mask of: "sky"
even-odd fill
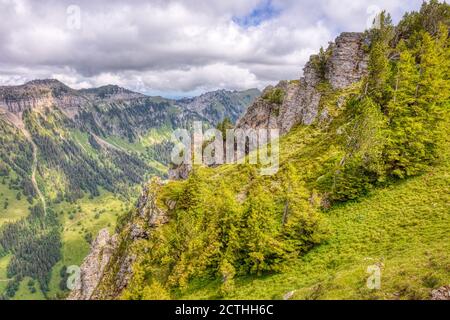
[[[0,85],[17,85],[33,79],[55,78],[76,89],[113,84],[146,94],[173,97],[193,96],[205,92],[219,89],[240,90],[251,88],[263,88],[284,79],[298,79],[309,57],[345,31],[362,31],[369,26],[377,12],[384,9],[391,13],[396,23],[406,11],[418,10],[423,0],[207,0],[129,0],[0,0]]]

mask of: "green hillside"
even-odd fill
[[[236,280],[236,290],[226,298],[233,299],[281,299],[287,292],[295,291],[294,299],[429,299],[431,289],[450,284],[450,209],[450,144],[447,143],[446,152],[441,163],[421,176],[374,191],[361,199],[337,206],[325,213],[333,234],[327,241],[298,260],[288,264],[280,274],[257,277],[247,277]],[[205,299],[216,298],[220,281],[211,283],[206,280],[196,282],[183,294],[177,297],[183,299]],[[369,275],[367,267],[381,263],[381,290],[369,290],[366,285]]]
[[[281,299],[288,292],[296,299],[429,299],[431,290],[450,283],[450,226],[449,167],[450,146],[448,138],[450,119],[450,49],[448,5],[433,1],[424,4],[420,13],[407,14],[398,27],[394,27],[388,13],[381,13],[380,27],[367,31],[368,74],[363,80],[346,89],[333,89],[324,76],[317,88],[321,94],[318,116],[312,125],[298,125],[280,140],[280,163],[278,172],[270,177],[259,174],[261,167],[248,164],[223,166],[215,168],[196,167],[186,181],[172,182],[161,186],[153,179],[144,198],[151,209],[158,205],[167,215],[169,222],[160,226],[148,225],[149,237],[131,242],[127,225],[120,230],[122,242],[98,290],[98,297],[127,299],[196,298]],[[133,277],[124,291],[114,295],[118,266],[113,263],[130,254],[138,257],[133,266]],[[143,212],[130,212],[128,225],[146,225]],[[314,67],[319,70],[326,68],[330,53],[322,49]],[[381,288],[376,290],[365,283],[374,277],[368,271],[381,272]]]

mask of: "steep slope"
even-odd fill
[[[423,4],[421,12],[407,14],[398,27],[392,26],[390,18],[385,12],[380,16],[381,26],[363,34],[344,34],[327,50],[312,58],[305,71],[305,79],[268,88],[238,123],[238,128],[268,128],[281,126],[284,135],[280,140],[280,164],[278,172],[272,176],[259,176],[260,166],[230,164],[214,168],[196,166],[186,181],[163,182],[153,178],[144,191],[137,205],[122,221],[115,236],[113,250],[105,258],[109,261],[102,271],[71,294],[72,298],[95,299],[222,298],[397,299],[431,299],[433,292],[442,292],[450,282],[448,241],[449,233],[448,171],[450,148],[447,132],[450,119],[450,72],[449,5],[433,1]],[[94,273],[88,265],[101,257],[92,254],[85,263],[81,276]],[[380,271],[382,286],[378,286]]]
[[[445,240],[450,237],[450,153],[450,145],[448,140],[441,163],[423,175],[379,190],[375,190],[362,199],[337,206],[325,213],[334,234],[326,242],[300,259],[289,264],[282,273],[264,277],[245,277],[235,282],[236,290],[226,297],[232,299],[282,299],[288,292],[294,292],[291,299],[430,299],[433,289],[450,285],[450,242]],[[192,287],[177,298],[183,299],[215,299],[221,282],[205,280],[194,283]],[[373,273],[373,266],[379,266],[381,271],[381,290],[372,290],[366,286],[368,279]]]
[[[194,177],[189,178],[187,182],[169,183],[168,187],[162,187],[160,182],[154,181],[150,183],[140,199],[136,210],[132,212],[122,227],[119,237],[115,235],[116,250],[108,256],[109,265],[95,281],[84,281],[80,289],[72,292],[70,298],[99,298],[106,299],[123,297],[132,278],[131,267],[140,263],[135,261],[145,261],[150,258],[142,254],[141,249],[152,242],[152,233],[159,233],[159,229],[164,229],[164,237],[171,238],[173,232],[180,233],[187,232],[188,226],[180,226],[184,231],[174,230],[170,227],[161,227],[161,222],[167,223],[166,217],[185,222],[178,222],[190,225],[191,221],[184,221],[177,208],[195,206],[196,197],[200,197],[203,210],[214,216],[211,212],[215,212],[214,205],[225,201],[224,214],[229,206],[246,207],[252,204],[246,202],[259,195],[252,192],[270,192],[277,203],[277,211],[283,212],[285,204],[283,184],[291,182],[291,170],[296,171],[295,176],[301,176],[310,183],[320,176],[317,170],[325,160],[336,156],[336,151],[323,141],[327,136],[319,130],[328,120],[317,115],[321,112],[328,112],[327,106],[338,102],[344,105],[359,89],[359,84],[355,83],[347,88],[334,90],[323,84],[327,80],[323,77],[319,78],[317,68],[311,67],[317,56],[313,56],[305,69],[306,78],[314,77],[318,79],[314,82],[304,82],[306,86],[299,86],[300,81],[282,82],[275,88],[268,88],[239,121],[237,128],[278,128],[278,122],[286,125],[287,136],[281,140],[280,173],[275,177],[265,179],[261,177],[257,178],[256,168],[228,165],[215,169],[197,168]],[[307,208],[310,196],[320,198],[311,194],[299,184],[299,191],[294,191],[301,207]],[[280,101],[272,102],[266,97],[267,93],[282,87],[288,94]],[[305,111],[315,115],[308,124],[315,124],[292,131],[287,129],[302,123],[301,116]],[[326,230],[310,230],[312,238],[305,243],[306,248],[322,240]],[[289,113],[298,115],[287,119],[274,117],[273,107],[279,103],[283,109],[283,114]],[[82,280],[85,274],[92,274],[91,265],[99,258],[94,255],[84,262],[82,270]],[[316,96],[318,102],[312,105],[310,100],[300,103],[298,96]],[[360,57],[360,45],[350,47],[359,54],[354,54],[352,50],[346,50],[349,59],[356,56]],[[310,158],[320,154],[323,160],[312,164]],[[135,283],[131,284],[133,294],[143,294],[140,287],[133,288]],[[352,34],[358,41],[362,41],[362,34]],[[192,272],[196,273],[196,268],[203,270],[204,266],[190,267]],[[310,216],[315,216],[315,209],[311,208]],[[289,168],[289,163],[295,163],[295,169]],[[204,237],[200,233],[189,237]],[[270,208],[262,208],[263,211],[272,212]],[[358,74],[354,78],[359,80],[362,75]],[[221,195],[222,200],[217,200],[216,195]],[[93,247],[94,252],[102,248]],[[188,191],[192,184],[194,190]],[[267,222],[268,216],[261,220]],[[276,220],[281,220],[278,213]],[[234,221],[235,224],[246,223]],[[317,221],[311,225],[321,224]],[[304,94],[307,86],[308,94]],[[190,195],[182,195],[185,191]],[[241,229],[240,235],[246,231]],[[107,240],[99,242],[111,243]]]

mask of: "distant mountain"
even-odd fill
[[[17,86],[0,87],[0,110],[9,114],[10,118],[20,122],[23,112],[27,110],[39,110],[56,107],[70,119],[76,122],[77,126],[100,135],[116,135],[127,138],[131,141],[137,138],[151,128],[160,127],[168,127],[173,128],[186,126],[190,122],[194,120],[202,120],[214,125],[226,118],[236,121],[246,110],[249,105],[260,95],[260,90],[254,89],[240,92],[222,90],[209,93],[194,98],[177,100],[146,96],[114,85],[110,85],[97,88],[75,90],[56,80],[34,80],[23,85]]]
[[[226,117],[236,120],[261,93],[256,89],[240,92],[222,90],[205,94],[197,98],[177,100],[146,96],[115,85],[109,85],[97,88],[75,90],[56,79],[30,81],[24,85],[0,87],[0,119],[5,136],[16,134],[18,139],[12,139],[11,143],[20,144],[34,143],[37,147],[37,152],[41,161],[38,165],[40,174],[44,172],[43,165],[52,169],[53,157],[59,155],[61,160],[54,163],[55,167],[61,166],[70,153],[69,159],[83,157],[85,161],[77,160],[77,165],[90,162],[91,170],[85,167],[83,172],[94,171],[89,175],[96,181],[91,187],[81,186],[87,181],[76,182],[76,175],[69,179],[69,185],[79,185],[83,191],[94,191],[97,185],[108,189],[108,185],[118,187],[114,177],[115,172],[125,181],[137,182],[144,179],[145,174],[159,173],[161,166],[157,164],[158,170],[148,170],[145,165],[140,165],[139,161],[153,162],[151,166],[155,167],[155,162],[165,164],[170,147],[168,139],[171,130],[182,127],[188,127],[191,122],[197,120],[203,121],[210,125],[215,125]],[[98,177],[97,176],[114,157],[133,157],[141,170],[133,170],[134,173],[125,174],[128,165],[133,166],[133,160],[120,165],[116,162],[112,167],[117,168],[109,175],[107,170]],[[12,155],[3,150],[8,149],[7,144],[0,147],[3,157],[3,162]],[[83,144],[83,138],[88,143],[88,147],[96,150],[95,162],[91,154]],[[67,163],[63,169],[68,179],[68,172],[74,168]],[[69,192],[80,192],[79,188],[68,188]],[[111,140],[121,140],[120,145],[114,145]],[[151,143],[142,142],[147,138],[151,138]],[[30,171],[25,168],[21,171]]]
[[[38,281],[41,294],[48,295],[51,271],[64,254],[70,259],[83,259],[72,252],[79,252],[79,246],[85,247],[99,227],[111,226],[115,220],[103,220],[99,209],[89,220],[79,204],[84,202],[95,203],[106,195],[116,198],[116,210],[123,211],[126,205],[139,194],[141,184],[151,176],[167,176],[170,151],[173,145],[170,139],[172,130],[191,126],[192,121],[199,120],[212,127],[226,117],[236,119],[259,94],[257,90],[241,92],[222,91],[180,101],[158,97],[151,97],[112,85],[89,89],[75,90],[57,80],[34,80],[23,85],[0,87],[0,202],[0,292],[0,297],[14,297],[23,278],[29,277]],[[65,237],[77,227],[76,240],[67,242]],[[53,272],[63,277],[61,290],[65,289],[64,272],[59,269]],[[3,274],[10,279],[5,282]]]
[[[185,107],[189,110],[201,114],[207,118],[210,123],[217,123],[221,121],[227,116],[233,123],[237,121],[240,116],[245,113],[249,105],[251,105],[255,99],[261,95],[261,93],[257,88],[244,91],[232,91],[220,90],[212,92],[209,92],[195,98],[178,100],[178,103]]]

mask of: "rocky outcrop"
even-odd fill
[[[286,133],[295,125],[299,123],[309,125],[317,118],[322,94],[317,86],[322,82],[327,81],[333,90],[337,90],[345,88],[356,82],[360,81],[367,72],[368,56],[364,49],[364,37],[362,33],[343,33],[331,44],[327,51],[330,55],[325,63],[323,74],[316,64],[318,56],[312,56],[310,60],[304,67],[303,77],[298,81],[282,81],[276,86],[265,89],[261,97],[249,108],[247,112],[238,122],[236,127],[245,129],[252,128],[279,128],[282,135]],[[272,90],[280,89],[285,95],[280,103],[275,103],[266,97]]]
[[[432,291],[431,294],[431,300],[450,300],[450,286],[445,286],[440,288],[439,288]]]
[[[117,234],[111,237],[107,229],[105,229],[100,231],[96,239],[93,243],[89,255],[84,260],[80,268],[80,275],[75,288],[70,294],[68,300],[90,300],[93,296],[94,292],[101,280],[108,264],[110,261],[114,251],[117,247],[118,242],[117,239]]]
[[[137,215],[146,223],[148,228],[154,228],[159,226],[168,222],[167,212],[159,207],[157,203],[157,197],[160,190],[163,185],[164,185],[160,178],[154,177],[150,183],[145,186],[137,205]]]
[[[342,89],[347,87],[354,83],[359,81],[366,75],[368,68],[368,55],[364,48],[365,42],[364,34],[360,33],[342,33],[330,47],[332,54],[327,64],[325,77],[334,89]]]
[[[193,168],[192,165],[188,164],[182,164],[178,166],[173,168],[169,168],[168,174],[169,180],[186,180],[191,172]]]
[[[81,300],[90,299],[94,300],[99,299],[117,299],[128,285],[133,275],[133,264],[137,258],[133,251],[134,244],[141,240],[147,239],[152,231],[169,221],[167,211],[157,205],[157,197],[162,186],[163,182],[158,178],[153,178],[148,185],[146,185],[137,203],[136,209],[125,226],[120,234],[117,234],[110,238],[106,236],[105,230],[102,230],[93,246],[89,255],[85,260],[81,268],[81,284],[80,289],[72,292],[68,299]],[[167,208],[173,208],[174,204],[167,204]]]

